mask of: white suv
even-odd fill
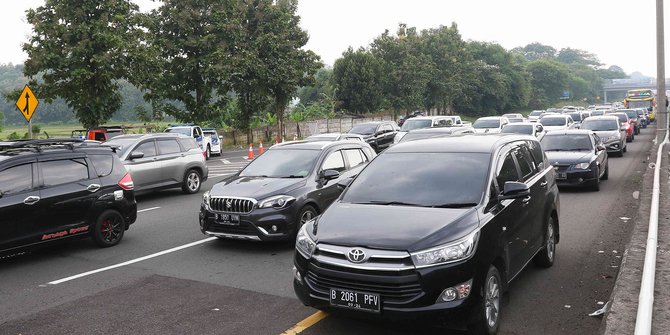
[[[167,129],[163,132],[170,133],[177,133],[185,135],[191,137],[193,137],[198,145],[206,154],[205,156],[208,161],[211,156],[212,150],[212,139],[208,136],[204,136],[202,129],[198,126],[191,124],[169,124]]]

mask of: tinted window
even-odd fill
[[[89,158],[91,161],[95,170],[99,177],[107,176],[112,172],[113,164],[113,160],[114,156],[110,155],[89,155]]]
[[[326,159],[324,160],[322,165],[321,170],[330,170],[328,169],[336,170],[340,172],[344,171],[346,170],[344,161],[342,155],[341,151],[337,151],[328,155]]]
[[[197,144],[194,139],[190,138],[179,138],[178,140],[184,148],[187,151],[193,149],[199,148]]]
[[[122,156],[129,149],[137,140],[134,138],[126,138],[122,139],[114,139],[103,144],[112,147],[116,147],[119,149],[116,151],[118,156]]]
[[[177,133],[185,135],[191,137],[191,129],[189,128],[169,128],[165,130],[165,132],[170,133]]]
[[[6,169],[0,172],[0,195],[13,194],[20,193],[32,189],[32,164],[25,164]]]
[[[390,203],[395,202],[425,206],[472,205],[480,202],[486,189],[490,155],[481,153],[387,153],[376,157],[359,175],[350,186],[343,198],[343,202],[356,203]]]
[[[502,192],[505,182],[512,181],[519,181],[518,173],[513,159],[511,153],[508,153],[505,158],[496,176],[497,181],[500,189]]]
[[[501,132],[504,133],[515,133],[532,135],[533,134],[535,125],[517,124],[509,124],[505,126],[504,126]]]
[[[541,143],[544,151],[589,151],[593,150],[590,136],[587,134],[574,134],[572,135],[548,135],[542,138]]]
[[[181,148],[176,140],[171,139],[169,140],[161,140],[157,141],[158,148],[159,154],[163,155],[166,154],[180,153],[181,152]]]
[[[561,117],[545,117],[539,120],[539,122],[544,126],[565,126],[567,123],[567,118]]]
[[[281,150],[270,150],[259,156],[243,169],[240,174],[242,176],[256,176],[279,177],[304,177],[308,175],[312,169],[316,160],[321,152],[320,150],[279,149]]]
[[[525,181],[531,178],[535,171],[535,164],[531,156],[526,147],[521,147],[515,151],[515,155],[524,181]]]
[[[142,143],[133,150],[133,152],[141,152],[143,153],[145,158],[148,157],[156,156],[156,150],[155,145],[153,140],[150,140],[150,141]]]
[[[545,157],[544,153],[542,150],[541,146],[538,142],[532,141],[528,141],[527,143],[531,154],[536,166],[538,170],[540,170],[544,169],[545,165],[544,166]]]
[[[374,133],[376,130],[377,125],[375,124],[360,124],[362,125],[357,125],[352,128],[349,132],[350,133],[365,135],[369,135]]]
[[[71,159],[69,160],[60,160],[41,162],[40,165],[45,186],[47,187],[89,179],[88,171],[88,167],[86,163],[83,159]]]
[[[381,127],[381,131],[386,133],[387,132],[392,132],[393,130],[392,126],[388,124],[386,124]]]
[[[360,149],[346,149],[348,150],[343,150],[343,152],[347,158],[348,161],[351,168],[355,167],[367,161],[367,159]]]

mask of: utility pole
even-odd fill
[[[665,87],[665,63],[664,40],[664,11],[663,0],[656,0],[656,29],[657,41],[656,39],[657,47],[657,115],[662,115],[664,116],[662,121],[665,122],[667,115]],[[658,121],[657,120],[657,125],[665,124]]]

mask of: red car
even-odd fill
[[[616,112],[612,113],[607,113],[609,114],[617,116],[619,118],[621,125],[622,128],[625,129],[626,135],[626,140],[627,142],[631,142],[635,139],[634,138],[635,121],[630,119],[626,113],[622,112]]]

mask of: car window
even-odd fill
[[[528,147],[536,166],[538,171],[544,170],[545,166],[545,160],[546,158],[539,142],[531,141],[527,141]]]
[[[139,144],[133,151],[134,152],[141,152],[144,154],[144,158],[156,156],[156,148],[153,140],[152,140]]]
[[[89,179],[88,168],[85,160],[81,159],[69,159],[65,160],[57,160],[42,162],[40,164],[40,168],[43,176],[44,186],[48,187]]]
[[[525,181],[529,180],[534,175],[536,170],[535,168],[535,164],[528,150],[525,146],[521,146],[519,149],[514,151],[514,155],[515,155],[522,175],[522,179]]]
[[[202,132],[200,128],[194,128],[194,137],[202,137]]]
[[[91,154],[93,155],[89,155],[89,159],[90,159],[96,172],[99,177],[103,177],[108,175],[112,172],[113,164],[113,157],[115,157],[110,154],[104,155],[95,155]]]
[[[512,181],[519,181],[518,173],[511,153],[508,153],[505,157],[497,172],[496,177],[497,182],[500,190],[502,193],[504,186],[505,182]]]
[[[20,193],[32,189],[32,164],[23,164],[0,171],[0,195],[4,195]]]
[[[168,154],[179,153],[181,152],[181,148],[176,140],[172,139],[167,139],[169,140],[161,140],[157,141],[158,150],[159,154],[163,155]]]
[[[387,124],[386,124],[381,127],[381,131],[384,133],[392,132],[393,130],[392,126]]]
[[[330,170],[330,169],[342,172],[346,170],[345,164],[342,155],[341,151],[338,150],[328,155],[323,162],[321,170]]]
[[[178,140],[186,152],[187,151],[193,149],[199,148],[197,144],[194,139],[190,138],[179,138]]]
[[[343,152],[347,158],[348,162],[349,162],[350,168],[352,168],[364,163],[367,162],[367,158],[360,149],[346,149],[348,150],[343,150]]]
[[[104,142],[106,138],[105,139],[105,134],[102,132],[94,132],[94,140]]]

